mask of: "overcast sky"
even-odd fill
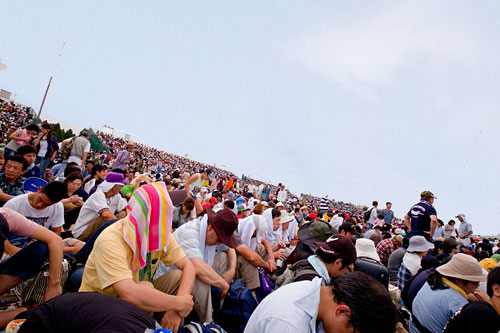
[[[16,101],[38,109],[48,80],[53,72],[62,43],[66,43],[44,109],[46,114],[69,123],[97,128],[107,124],[138,135],[150,145],[204,162],[222,164],[239,175],[244,173],[265,181],[282,182],[297,194],[305,192],[360,204],[392,201],[395,214],[401,218],[418,199],[420,191],[431,190],[438,198],[435,203],[439,218],[446,222],[458,213],[466,214],[476,233],[499,234],[500,190],[498,145],[500,141],[500,40],[499,1],[412,1],[170,1],[11,1],[3,4],[0,25],[0,60],[8,68],[0,73],[0,87],[17,94]]]

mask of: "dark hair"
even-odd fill
[[[22,171],[27,170],[28,166],[28,164],[26,160],[22,156],[18,155],[13,155],[5,159],[5,161],[4,165],[7,165],[7,161],[11,161],[23,164],[22,165]]]
[[[450,238],[446,238],[443,242],[443,252],[449,254],[451,253],[453,249],[457,248],[458,245],[456,241]]]
[[[438,223],[442,226],[444,225],[444,222],[440,219],[438,219]]]
[[[195,200],[191,197],[187,197],[182,203],[182,205],[186,207],[189,211],[192,211],[194,209],[195,205]]]
[[[77,179],[80,179],[83,183],[83,176],[80,171],[76,171],[71,173],[67,176],[66,177],[63,182],[66,184],[73,181]]]
[[[406,236],[403,238],[403,242],[402,246],[405,248],[407,248],[409,245],[409,238],[410,237]]]
[[[427,282],[430,286],[432,290],[443,289],[447,289],[450,287],[444,283],[442,278],[445,277],[449,280],[454,283],[456,283],[457,279],[459,281],[463,281],[464,284],[466,284],[470,282],[470,281],[465,280],[452,277],[445,276],[441,274],[437,271],[433,271],[429,276],[428,275]]]
[[[377,218],[382,219],[384,218],[384,215],[383,214],[379,214],[378,213]]]
[[[63,183],[58,181],[53,181],[43,187],[41,193],[45,194],[53,204],[57,203],[68,196],[67,191],[66,184]]]
[[[64,171],[64,177],[66,177],[70,174],[74,172],[81,172],[79,167],[77,166],[69,166],[71,167],[66,167]]]
[[[74,162],[69,162],[67,165],[67,167],[71,167],[75,166],[79,168],[79,167],[78,163]]]
[[[372,204],[372,206],[378,206],[378,202],[377,201],[373,201]]]
[[[487,293],[490,298],[493,296],[493,292],[492,287],[495,283],[496,284],[500,285],[500,267],[494,267],[489,273],[487,279]]]
[[[351,318],[350,322],[354,329],[362,333],[367,332],[375,333],[382,332],[394,332],[398,319],[397,312],[387,288],[363,272],[358,271],[356,272],[349,272],[335,276],[330,283],[334,297],[335,303],[343,303],[348,306],[351,312]]]
[[[30,124],[26,126],[26,130],[36,131],[38,133],[40,130],[39,126],[35,124]]]
[[[454,225],[455,224],[457,223],[452,219],[451,220],[450,219],[448,223],[449,225],[452,221]]]
[[[96,164],[95,166],[94,164],[91,170],[91,175],[92,177],[96,175],[97,172],[100,172],[105,170],[104,166],[100,165],[101,164]]]
[[[225,202],[224,200],[224,207],[228,208],[229,209],[233,210],[235,205],[234,201],[230,200],[226,200]]]
[[[37,152],[35,147],[31,145],[23,145],[25,146],[21,146],[17,149],[16,154],[22,156],[26,155],[30,153],[32,153],[36,154]]]
[[[125,177],[126,175],[126,171],[121,169],[115,168],[114,170],[113,168],[111,172],[118,173],[120,173],[124,175]]]
[[[229,190],[225,189],[223,189],[222,192],[222,194],[228,194],[229,192]]]
[[[281,214],[280,210],[276,209],[277,208],[272,208],[271,215],[272,213],[272,219],[276,218],[277,217],[281,216]]]
[[[89,160],[85,162],[87,163],[85,164],[89,164],[89,163],[93,165],[95,165],[95,162],[93,160]]]
[[[48,122],[47,124],[46,122],[42,124],[41,127],[47,130],[48,130],[47,137],[47,141],[48,141],[50,145],[50,143],[52,140],[53,135],[53,131],[52,127]]]

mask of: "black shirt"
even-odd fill
[[[490,333],[497,333],[500,329],[500,317],[495,309],[487,302],[480,301],[466,304],[461,310],[450,319],[443,332],[444,333],[466,333],[471,332]]]
[[[20,328],[19,333],[34,332],[70,332],[74,333],[81,332],[143,332],[148,328],[155,329],[156,323],[151,317],[133,305],[117,297],[96,293],[65,293],[42,304],[27,312],[27,320]]]

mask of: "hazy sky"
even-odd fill
[[[400,218],[418,201],[421,190],[432,190],[438,198],[435,202],[438,215],[445,222],[458,213],[465,213],[477,233],[499,234],[496,219],[500,215],[499,145],[500,139],[500,40],[499,1],[412,1],[169,1],[11,1],[3,4],[0,25],[0,59],[8,68],[0,73],[0,87],[17,94],[17,101],[38,109],[48,80],[54,69],[62,42],[66,43],[44,110],[46,114],[69,123],[97,128],[105,124],[137,134],[150,145],[204,162],[222,164],[239,175],[245,173],[264,181],[283,182],[295,193],[306,192],[359,204],[392,201],[394,210]]]

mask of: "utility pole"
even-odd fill
[[[59,54],[58,59],[55,66],[51,76],[48,83],[42,102],[37,116],[38,121],[42,122],[41,121],[40,116],[49,90],[51,85],[52,80],[59,63],[65,43],[63,43]]]

